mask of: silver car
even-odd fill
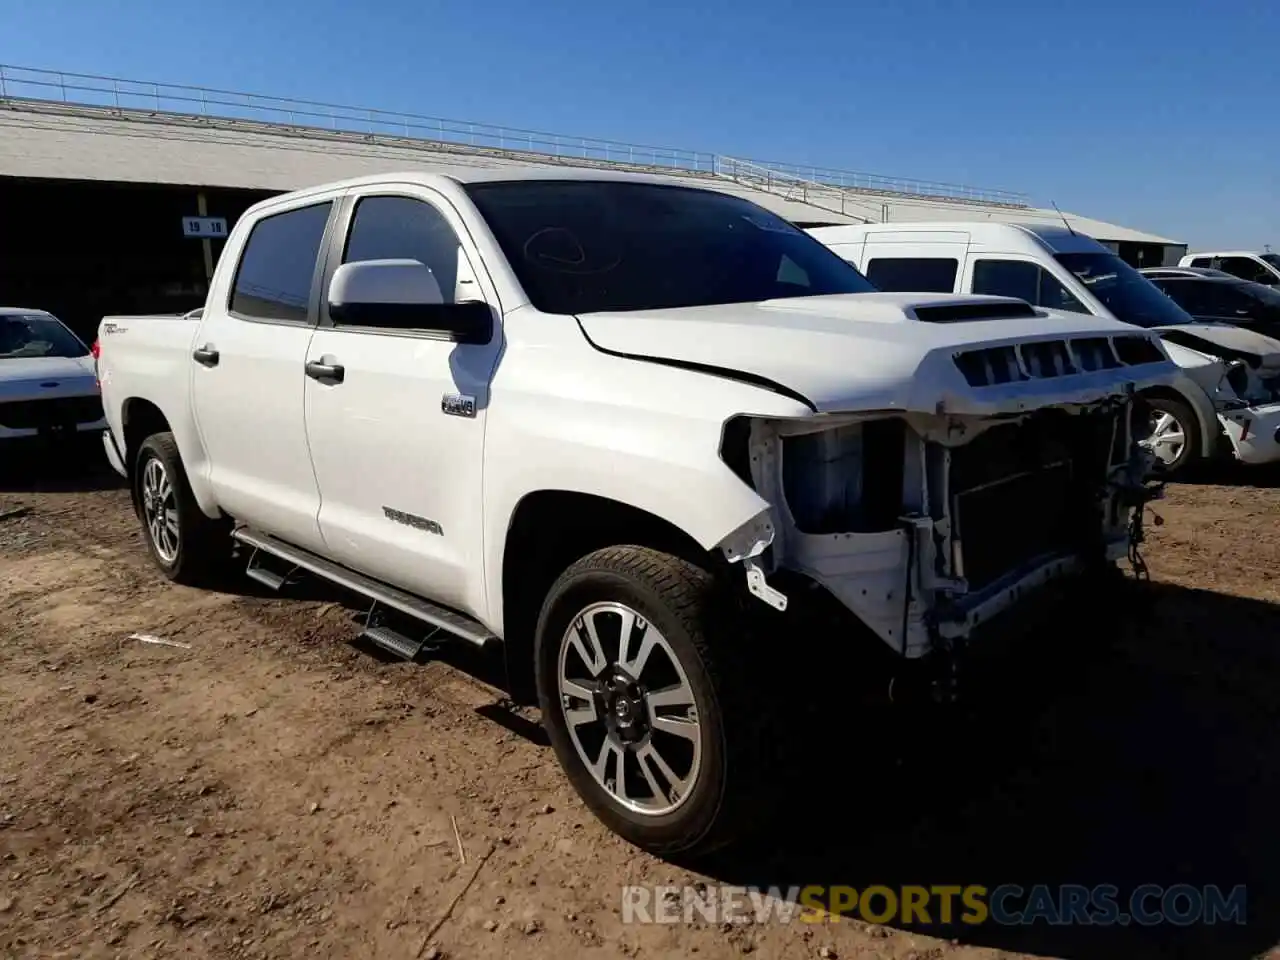
[[[99,432],[106,428],[92,351],[66,325],[46,311],[35,309],[0,307],[0,441],[30,437],[69,438],[78,434]]]

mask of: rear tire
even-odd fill
[[[754,747],[759,743],[761,704],[750,705],[750,685],[739,670],[753,659],[745,633],[732,628],[741,621],[711,573],[677,557],[637,545],[602,548],[576,562],[559,577],[546,598],[537,627],[535,646],[537,688],[544,722],[557,757],[575,789],[598,818],[621,837],[655,854],[697,856],[726,845],[743,834],[747,811],[762,813],[752,773],[762,765]],[[736,644],[731,651],[724,642],[732,632]]]
[[[1151,433],[1145,442],[1157,457],[1155,468],[1157,474],[1171,479],[1182,474],[1201,458],[1201,432],[1194,412],[1188,404],[1181,400],[1169,397],[1155,396],[1146,399],[1152,415]]]
[[[226,523],[206,517],[195,501],[172,432],[153,434],[141,444],[136,457],[132,480],[134,505],[143,527],[144,538],[155,563],[168,579],[177,583],[191,585],[206,584],[218,579],[225,571],[231,548]]]

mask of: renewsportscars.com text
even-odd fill
[[[1240,885],[1227,890],[1214,886],[1144,884],[1124,893],[1116,885],[1037,885],[1027,888],[1011,884],[990,888],[979,885],[888,886],[874,885],[859,889],[851,886],[736,887],[699,884],[695,886],[627,886],[622,888],[622,918],[624,923],[815,923],[829,923],[848,918],[876,924],[927,925],[968,924],[1028,925],[1032,924],[1110,926],[1175,924],[1181,926],[1246,922],[1246,888]]]

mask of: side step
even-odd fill
[[[261,563],[259,556],[260,550],[255,548],[245,572],[247,576],[274,591],[279,591],[288,581],[288,577],[277,573]]]
[[[245,527],[239,527],[232,532],[232,537],[239,542],[285,561],[297,568],[311,573],[411,617],[482,647],[496,638],[484,625],[463,614],[438,605],[356,572],[303,549],[293,546],[270,535]],[[364,632],[368,638],[393,652],[403,655],[398,646],[414,647],[414,655],[421,646],[396,633],[396,646],[382,643],[381,634],[394,634],[386,627],[372,627]],[[272,578],[279,576],[256,565],[251,568]],[[261,582],[271,584],[260,576],[249,573]]]
[[[405,660],[413,661],[428,644],[428,640],[413,640],[398,631],[386,625],[366,627],[361,635],[363,639],[368,640],[383,649]]]

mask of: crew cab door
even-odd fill
[[[490,383],[502,340],[496,308],[486,315],[486,343],[465,343],[432,325],[431,315],[391,310],[383,323],[362,317],[358,326],[346,323],[325,304],[306,358],[305,395],[307,434],[321,500],[319,523],[329,557],[363,573],[483,619],[486,615],[481,492],[483,444]],[[480,300],[497,307],[497,298],[459,214],[445,198],[428,188],[408,185],[394,190],[384,186],[350,191],[330,245],[326,286],[340,265],[370,261],[416,261],[430,270],[444,305]]]
[[[317,549],[322,546],[317,519],[319,493],[307,445],[302,368],[315,325],[320,297],[320,257],[337,199],[318,201],[312,197],[273,210],[255,223],[242,247],[225,249],[223,256],[235,258],[217,272],[195,339],[190,365],[194,414],[207,457],[208,479],[220,506],[234,518],[303,547]]]

